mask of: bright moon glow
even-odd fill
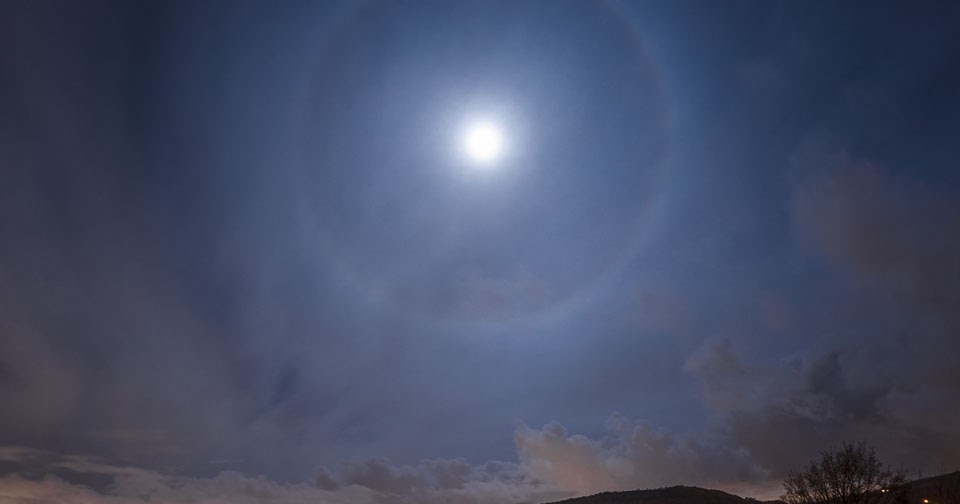
[[[497,126],[488,122],[478,122],[472,124],[466,129],[463,140],[466,153],[472,160],[482,164],[487,164],[491,163],[499,158],[503,149],[503,140],[501,132]]]

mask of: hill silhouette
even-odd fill
[[[675,486],[665,488],[610,492],[604,492],[589,496],[568,499],[548,504],[756,504],[760,502],[754,499],[745,498],[718,490],[686,486]]]
[[[588,496],[574,498],[543,504],[759,504],[763,502],[781,504],[781,501],[759,501],[755,499],[742,497],[718,490],[684,486],[673,486],[664,488],[626,491],[604,492]],[[960,504],[960,471],[914,480],[906,483],[897,489],[875,494],[871,500],[871,504]]]

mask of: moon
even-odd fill
[[[488,121],[477,121],[467,125],[463,133],[462,142],[464,151],[469,160],[480,166],[492,166],[503,154],[504,141],[502,129],[495,123]]]

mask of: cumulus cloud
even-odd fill
[[[728,488],[733,482],[758,482],[764,480],[765,472],[751,463],[744,453],[705,439],[686,438],[655,428],[645,422],[632,422],[620,415],[612,415],[607,422],[608,435],[595,439],[570,433],[558,423],[549,424],[540,430],[521,425],[516,432],[516,441],[520,462],[523,468],[536,479],[551,482],[574,494],[587,494],[601,491],[670,486],[680,483]]]

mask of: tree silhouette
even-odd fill
[[[895,472],[880,462],[876,456],[875,449],[867,447],[865,443],[844,443],[840,448],[824,451],[819,460],[813,461],[802,471],[790,472],[784,481],[785,494],[781,498],[788,504],[866,504],[883,493],[905,482],[904,472]]]

